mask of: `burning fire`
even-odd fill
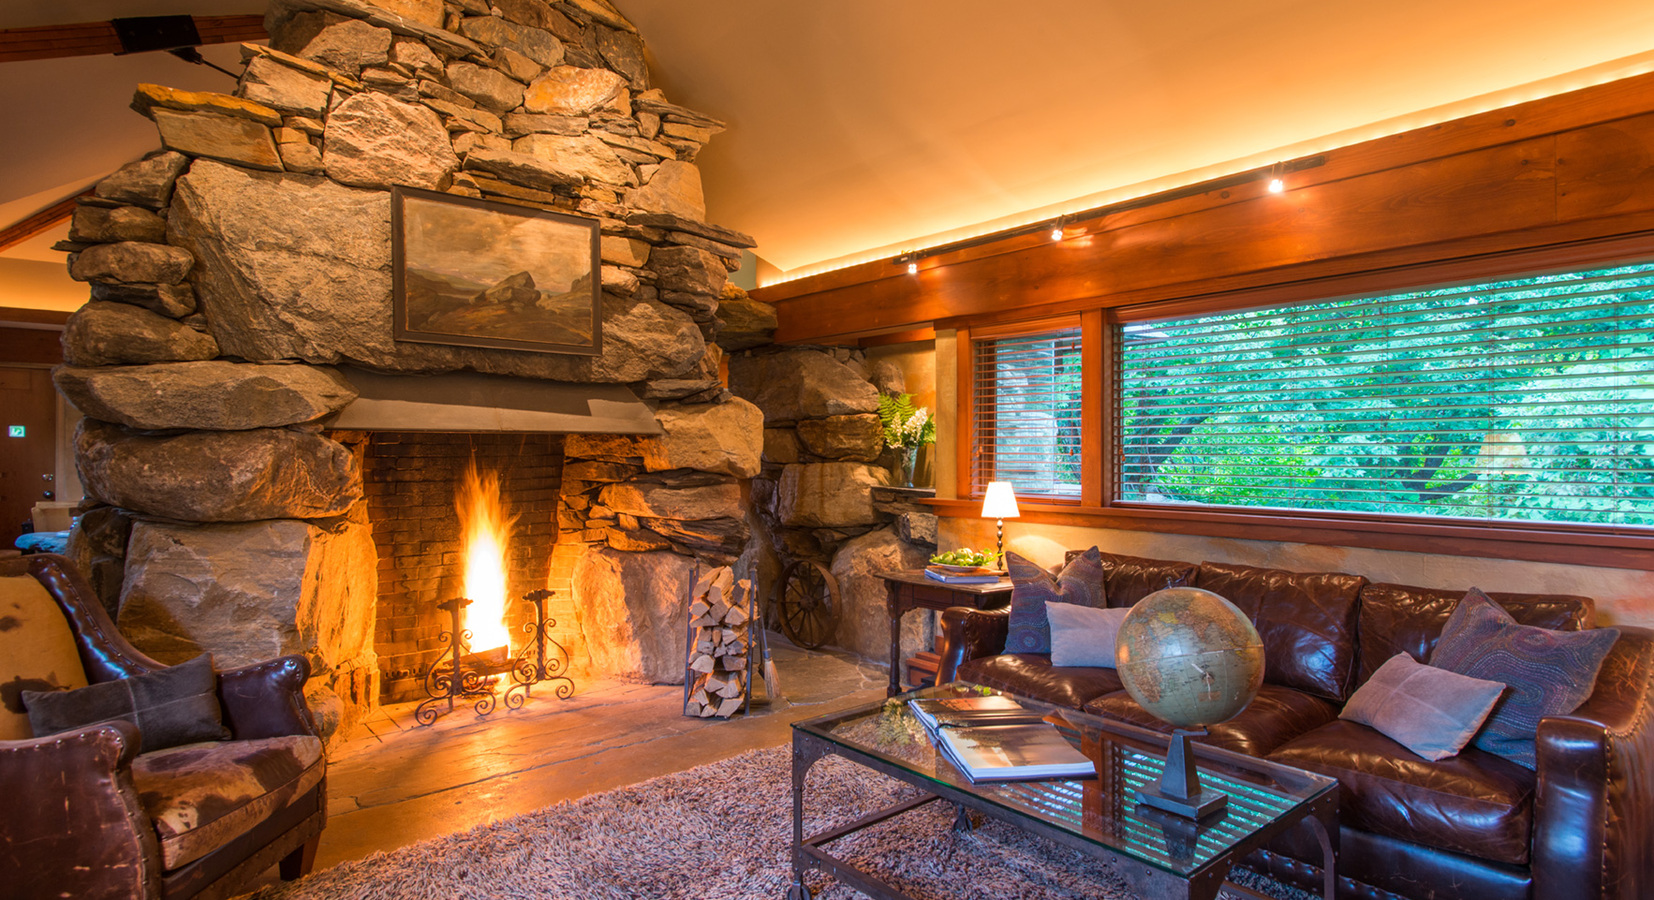
[[[472,652],[484,652],[509,645],[509,631],[504,621],[507,601],[507,549],[509,530],[516,518],[507,516],[500,494],[500,480],[495,472],[479,472],[473,460],[461,480],[455,503],[464,534],[465,558],[464,597],[473,602],[465,611],[464,627],[473,634],[470,644]]]

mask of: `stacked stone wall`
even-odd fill
[[[313,663],[312,701],[345,725],[372,704],[375,554],[361,473],[366,439],[325,433],[324,422],[355,397],[334,363],[412,375],[462,370],[525,378],[628,384],[667,418],[724,420],[705,411],[736,407],[719,376],[723,350],[767,342],[775,313],[726,283],[751,238],[707,222],[696,156],[723,124],[670,102],[650,84],[640,35],[606,0],[274,0],[265,19],[270,45],[243,45],[244,70],[233,93],[194,93],[141,84],[132,107],[155,123],[163,150],[114,173],[80,203],[67,244],[71,275],[90,284],[91,299],[67,325],[58,388],[89,416],[76,442],[93,530],[77,534],[75,552],[97,569],[105,598],[141,648],[176,656],[209,649],[230,665],[257,651],[307,654]],[[594,357],[397,342],[392,329],[391,189],[400,185],[587,216],[600,224],[602,347]],[[577,584],[581,560],[572,547],[603,545],[623,583],[639,582],[632,569],[659,570],[656,553],[687,562],[740,550],[744,515],[722,503],[712,518],[673,502],[672,493],[729,484],[744,496],[751,436],[709,432],[688,449],[665,439],[609,480],[564,479],[557,529],[577,539],[551,556],[553,583]],[[658,627],[638,620],[617,632],[610,598],[570,607],[586,644],[609,644]],[[200,611],[209,594],[217,607],[286,611],[240,639],[218,626],[234,619]]]

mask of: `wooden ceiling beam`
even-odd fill
[[[57,226],[73,216],[79,199],[92,193],[90,189],[65,198],[40,210],[9,226],[0,229],[0,252],[28,240]]]
[[[0,30],[0,63],[94,55],[117,54],[123,51],[113,23],[105,21]],[[228,16],[193,16],[194,21],[202,44],[237,43],[267,39],[262,15],[232,15]]]

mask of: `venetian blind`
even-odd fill
[[[972,485],[979,494],[990,481],[1009,481],[1019,496],[1078,497],[1080,490],[1081,342],[1079,328],[974,341]]]
[[[1654,262],[1617,267],[1269,309],[1132,323],[1122,328],[1116,485],[1122,501],[1644,526],[1654,524]]]

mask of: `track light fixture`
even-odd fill
[[[918,274],[918,260],[931,256],[937,256],[988,244],[1008,238],[1046,232],[1052,241],[1060,242],[1066,239],[1066,226],[1069,221],[1086,222],[1109,214],[1147,207],[1158,203],[1222,191],[1234,187],[1265,180],[1268,193],[1282,193],[1286,188],[1285,175],[1325,165],[1327,161],[1325,154],[1274,163],[1270,168],[1258,168],[1086,210],[1065,214],[1054,220],[1035,221],[1000,231],[983,234],[936,246],[906,252],[891,259],[892,264],[906,267],[908,274]],[[1088,230],[1082,226],[1080,234]]]

